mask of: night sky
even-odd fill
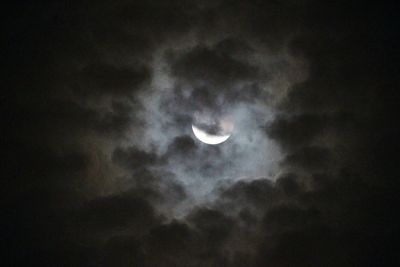
[[[397,5],[388,2],[293,0],[225,0],[173,1],[153,0],[83,1],[21,1],[3,6],[3,74],[1,100],[2,125],[1,136],[2,175],[1,196],[1,230],[2,256],[0,266],[87,267],[331,267],[400,266],[400,254],[398,250],[400,222],[399,129],[399,22]],[[228,140],[218,145],[203,144],[192,133],[192,124],[207,121],[215,122],[228,117],[235,125]],[[217,135],[220,130],[211,125],[208,131]]]

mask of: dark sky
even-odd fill
[[[1,214],[2,266],[83,267],[273,267],[400,266],[399,253],[395,248],[399,241],[399,131],[398,122],[399,88],[398,13],[394,4],[382,0],[370,5],[363,1],[271,0],[162,1],[158,0],[84,1],[22,1],[4,6],[2,62],[4,66],[1,99],[2,121],[1,155],[3,164]],[[191,127],[195,114],[214,114],[215,118],[228,115],[236,123],[232,135],[225,143],[215,146],[203,144],[193,136]]]

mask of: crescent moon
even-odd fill
[[[202,142],[207,144],[214,145],[222,143],[226,141],[231,135],[231,134],[219,136],[220,135],[212,135],[198,128],[192,124],[192,128],[193,132],[197,139],[198,139]]]

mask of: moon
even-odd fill
[[[212,145],[216,145],[224,142],[228,140],[232,133],[234,126],[232,118],[228,116],[223,117],[205,113],[196,113],[195,116],[194,121],[192,124],[192,129],[195,137],[202,142],[206,144]]]
[[[198,139],[202,142],[208,144],[212,145],[216,145],[225,142],[231,135],[231,134],[219,136],[220,135],[212,135],[200,129],[193,125],[192,124],[192,129],[195,136]]]

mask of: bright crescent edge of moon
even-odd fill
[[[202,142],[208,144],[212,145],[216,145],[225,142],[231,135],[232,134],[220,136],[215,135],[211,135],[203,131],[196,127],[197,126],[192,125],[192,129],[195,136],[198,139]]]

